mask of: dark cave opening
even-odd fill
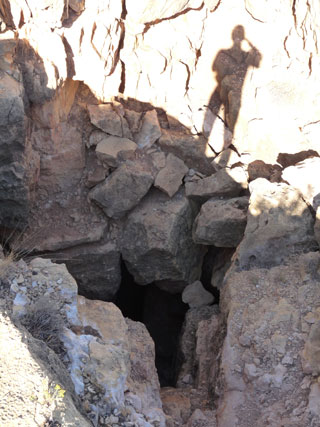
[[[122,263],[122,282],[114,302],[120,309],[125,317],[144,323],[155,344],[155,364],[158,372],[159,380],[161,387],[170,386],[174,387],[176,382],[177,370],[177,355],[179,344],[180,333],[188,306],[182,302],[181,294],[171,294],[160,289],[154,284],[143,286],[136,284],[133,277],[128,271],[124,263]]]

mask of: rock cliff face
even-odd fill
[[[75,386],[95,424],[217,426],[320,426],[318,371],[318,307],[320,220],[319,194],[320,112],[320,4],[315,0],[280,1],[273,5],[266,2],[219,0],[121,0],[66,0],[39,2],[32,0],[0,0],[0,227],[6,251],[41,255],[65,264],[77,282],[80,295],[76,304],[77,287],[65,269],[61,273],[69,285],[75,314],[71,321],[60,307],[70,328],[60,343],[80,360],[70,358],[68,368]],[[43,276],[44,295],[52,292],[45,271],[59,272],[59,267],[40,260],[17,267],[17,277],[5,275],[15,297],[12,317],[31,304],[33,310],[39,296],[32,297],[32,270]],[[132,317],[150,326],[158,354],[170,353],[168,365],[158,368],[161,373],[168,368],[177,388],[164,388],[160,393],[153,361],[153,345],[143,325],[124,319],[114,303],[128,313],[135,304],[140,307]],[[175,311],[168,302],[182,298],[190,305],[179,339],[176,320],[188,307],[182,303]],[[130,406],[131,416],[114,419],[112,411]],[[176,348],[173,352],[161,341],[166,335]],[[153,310],[145,305],[162,301],[164,306]],[[14,332],[8,319],[0,324]],[[79,355],[90,361],[85,370]],[[96,375],[93,386],[87,378]],[[170,331],[169,318],[176,322]]]

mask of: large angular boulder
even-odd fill
[[[63,251],[59,251],[58,258],[65,262],[71,274],[76,278],[80,293],[89,298],[96,299],[100,299],[104,301],[110,301],[119,289],[121,280],[120,253],[115,244],[113,242],[81,245]]]
[[[240,269],[249,269],[253,267],[268,267],[282,263],[288,255],[312,250],[316,250],[318,246],[315,240],[313,228],[314,219],[299,191],[283,183],[271,183],[265,179],[259,178],[251,183],[249,186],[251,192],[247,224],[244,237],[237,250],[236,259],[236,266]]]
[[[154,174],[152,170],[152,165],[146,161],[142,160],[140,161],[128,161],[120,166],[110,175],[106,179],[106,180],[92,189],[89,194],[90,199],[97,203],[103,210],[108,217],[116,218],[120,218],[124,216],[134,207],[135,207],[146,194],[154,182]]]
[[[136,282],[143,286],[156,281],[161,287],[161,281],[180,282],[182,288],[196,280],[199,279],[204,251],[203,247],[194,243],[191,236],[192,225],[196,212],[191,202],[180,191],[171,199],[154,189],[136,208],[128,217],[122,239],[122,255],[129,270],[133,275]]]
[[[247,175],[242,167],[236,167],[232,169],[223,169],[214,174],[206,178],[186,183],[186,196],[202,202],[212,197],[227,197],[238,196],[243,190],[247,189],[248,184],[247,181]]]
[[[193,236],[195,242],[200,244],[213,245],[219,247],[236,247],[241,241],[245,230],[247,219],[247,211],[249,202],[249,198],[245,196],[241,197],[224,200],[216,199],[211,199],[202,205],[201,209],[194,223]]]

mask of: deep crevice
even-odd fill
[[[171,294],[160,289],[154,284],[143,286],[136,284],[133,277],[128,271],[124,263],[122,263],[122,282],[114,301],[124,316],[136,321],[144,323],[155,344],[155,364],[158,372],[159,380],[161,387],[170,386],[175,386],[177,371],[177,353],[180,334],[186,311],[188,310],[188,306],[182,302],[181,294]]]

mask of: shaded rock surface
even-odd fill
[[[189,200],[180,192],[170,199],[156,190],[146,197],[128,217],[123,234],[121,252],[129,271],[133,274],[136,282],[143,285],[156,281],[159,287],[165,286],[170,290],[170,282],[182,282],[179,290],[200,277],[201,261],[205,252],[203,248],[193,242],[191,234],[193,221],[196,213],[195,208]],[[161,282],[169,281],[167,285]]]
[[[240,167],[235,168],[230,170],[226,169],[221,170],[210,176],[193,182],[186,182],[186,196],[196,200],[205,201],[212,197],[228,197],[237,196],[248,187],[246,172]]]
[[[247,212],[249,200],[247,196],[225,200],[213,199],[209,200],[202,205],[200,212],[194,223],[193,236],[195,242],[201,244],[212,245],[219,247],[236,247],[242,240],[247,220]]]

